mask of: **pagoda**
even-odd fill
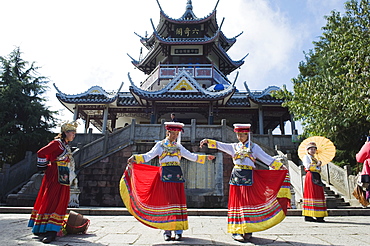
[[[153,31],[150,37],[137,35],[148,53],[137,61],[128,54],[134,66],[148,76],[137,86],[129,74],[128,79],[130,83],[129,91],[121,91],[122,83],[116,92],[107,92],[100,86],[95,86],[80,94],[70,95],[61,92],[54,83],[57,92],[56,96],[63,105],[73,113],[75,119],[82,118],[85,122],[86,131],[90,123],[103,132],[111,132],[115,129],[123,127],[134,119],[137,123],[148,124],[155,124],[160,123],[162,119],[170,121],[170,114],[174,112],[179,121],[188,125],[193,118],[199,124],[220,124],[222,119],[226,119],[228,125],[239,122],[252,124],[253,132],[265,135],[270,130],[279,126],[283,135],[285,121],[292,121],[292,133],[294,129],[293,119],[287,109],[281,106],[283,101],[270,96],[272,92],[281,88],[275,86],[271,86],[262,91],[251,92],[244,81],[245,91],[239,91],[235,85],[238,75],[234,81],[229,81],[228,76],[243,65],[247,54],[239,60],[233,60],[227,53],[242,33],[228,39],[221,30],[222,24],[218,25],[216,15],[218,0],[212,12],[203,18],[199,18],[194,14],[192,0],[187,0],[185,13],[179,18],[171,18],[165,13],[157,0],[160,12],[159,24],[155,27],[151,20]]]

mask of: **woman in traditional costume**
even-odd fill
[[[281,222],[285,217],[284,211],[277,198],[279,191],[281,191],[281,198],[285,199],[291,196],[286,194],[283,185],[284,179],[288,183],[287,171],[284,165],[267,154],[257,144],[250,142],[250,124],[234,124],[234,130],[239,141],[238,143],[225,143],[209,139],[203,139],[200,143],[200,147],[207,143],[209,148],[218,149],[232,156],[234,164],[229,184],[230,184],[228,207],[228,232],[232,234],[233,239],[239,241],[244,241],[252,236],[252,232],[256,232],[265,230]],[[256,158],[268,165],[275,170],[255,170],[255,164]],[[279,169],[285,169],[286,170],[277,171]]]
[[[315,158],[317,147],[315,142],[310,142],[306,147],[307,153],[304,157],[302,161],[305,168],[306,174],[304,185],[303,198],[302,211],[302,215],[305,216],[305,221],[314,222],[325,222],[324,217],[328,216],[325,197],[324,192],[323,184],[321,180],[321,174],[320,176],[322,162]]]
[[[74,167],[74,163],[70,146],[67,144],[72,141],[75,137],[77,125],[76,121],[71,123],[67,122],[61,126],[61,133],[52,141],[46,146],[40,149],[37,153],[38,158],[37,163],[38,170],[44,171],[44,175],[40,189],[32,211],[28,226],[32,228],[32,232],[36,235],[42,237],[42,243],[49,243],[55,240],[58,231],[60,231],[66,214],[67,208],[70,198],[70,182],[75,178]]]
[[[369,186],[370,180],[370,140],[368,136],[367,140],[360,150],[356,155],[356,159],[358,163],[363,163],[363,166],[361,174],[361,181],[364,185],[366,188],[366,195],[365,197],[366,201],[362,201],[363,205],[370,201],[370,184]]]
[[[131,156],[128,160],[129,165],[125,171],[120,183],[120,190],[121,196],[125,205],[128,210],[137,220],[150,227],[164,230],[164,240],[168,241],[172,239],[171,234],[174,230],[174,240],[181,240],[183,231],[188,229],[186,198],[184,186],[184,179],[180,164],[181,156],[191,161],[204,164],[206,159],[211,160],[215,158],[213,155],[198,155],[190,152],[182,146],[180,142],[176,142],[180,133],[183,129],[184,124],[172,122],[165,122],[166,133],[167,137],[163,140],[156,143],[154,147],[148,152],[144,154],[136,155]],[[156,166],[145,165],[141,164],[149,161],[158,156],[159,158],[160,167]]]

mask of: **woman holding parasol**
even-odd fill
[[[302,214],[305,218],[305,221],[314,222],[325,222],[324,217],[328,216],[325,196],[323,187],[325,186],[321,180],[321,167],[329,162],[335,156],[335,148],[331,141],[323,137],[311,137],[302,142],[299,148],[299,155],[305,168],[306,174],[304,184]],[[319,145],[320,149],[317,149]],[[317,155],[321,153],[321,156]],[[316,216],[316,219],[312,218]]]

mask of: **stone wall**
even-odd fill
[[[79,183],[79,187],[81,191],[80,196],[80,206],[107,206],[112,207],[119,206],[123,206],[123,203],[119,193],[119,183],[127,163],[127,159],[131,156],[134,146],[130,146],[118,152],[117,152],[106,158],[88,167],[82,169],[79,173],[78,177]]]
[[[119,189],[119,183],[127,164],[127,159],[134,153],[144,153],[148,151],[154,146],[154,142],[143,142],[125,148],[94,164],[80,170],[78,177],[79,183],[79,187],[81,191],[80,198],[80,206],[90,206],[123,207],[124,205],[120,196]],[[184,147],[193,152],[200,153],[212,154],[217,156],[216,160],[212,161],[214,167],[208,176],[216,180],[211,182],[212,187],[203,187],[197,188],[190,185],[192,181],[189,179],[194,177],[189,177],[185,185],[187,197],[187,204],[189,208],[195,207],[214,208],[226,208],[227,204],[229,187],[228,183],[231,171],[233,166],[231,157],[216,150],[210,150],[207,148],[199,149],[198,144],[183,143]],[[187,161],[186,159],[182,159],[181,165],[201,165]],[[158,165],[158,157],[152,160],[152,165]],[[203,175],[201,166],[197,170],[198,175]],[[221,184],[217,184],[217,175],[222,178]],[[183,168],[184,174],[186,177],[186,168]],[[217,158],[221,167],[217,166]],[[187,185],[192,187],[187,189]],[[222,158],[223,164],[219,159]],[[221,174],[216,172],[222,172]]]

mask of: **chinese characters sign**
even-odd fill
[[[201,25],[176,25],[175,24],[174,29],[173,37],[178,38],[202,38],[203,36],[203,31],[201,31]]]

